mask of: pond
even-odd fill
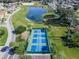
[[[43,14],[44,14],[48,12],[49,11],[42,7],[29,7],[29,9],[26,17],[30,20],[41,23],[42,21],[43,23]]]

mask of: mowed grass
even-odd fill
[[[57,36],[61,37],[61,36],[65,35],[66,30],[67,32],[67,27],[57,26],[51,26],[51,30],[53,33],[52,32],[53,36]]]
[[[4,46],[7,40],[8,34],[7,29],[4,27],[0,27],[0,29],[4,32],[3,35],[0,36],[0,46]]]
[[[22,9],[15,14],[13,16],[13,20],[12,21],[15,28],[17,26],[20,25],[26,26],[28,23],[25,18],[26,16],[26,14],[28,7],[24,6],[21,6]]]
[[[49,27],[48,25],[49,29],[48,27],[49,31],[48,29],[48,36],[50,37],[49,40],[50,38],[50,43],[54,43],[56,46],[57,54],[56,55],[57,59],[62,59],[60,58],[67,59],[79,59],[79,55],[78,57],[79,53],[79,49],[77,48],[69,48],[63,45],[63,43],[60,37],[66,34],[64,33],[67,31],[67,27],[57,26],[53,26]],[[15,14],[14,13],[13,19],[13,23],[14,27],[19,26],[17,25],[21,25],[25,26],[30,25],[35,28],[41,28],[47,26],[44,24],[39,24],[35,22],[29,22],[25,19],[26,15],[27,11],[28,13],[28,8],[29,7],[25,6],[20,7],[22,8],[20,11]]]
[[[54,40],[52,41],[56,44],[57,50],[57,54],[56,55],[58,59],[64,58],[62,59],[79,59],[79,48],[70,48],[63,46],[63,44],[61,40],[60,39],[58,40]]]

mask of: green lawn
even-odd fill
[[[28,7],[24,6],[20,7],[22,8],[20,11],[13,15],[13,24],[15,28],[17,26],[20,25],[26,26],[28,23],[25,18]]]
[[[51,45],[53,42],[55,44],[57,53],[56,54],[57,59],[62,59],[60,58],[69,59],[79,59],[79,48],[69,48],[63,45],[63,43],[60,37],[64,35],[65,35],[65,31],[67,31],[67,28],[66,27],[62,27],[52,26],[51,29],[52,30],[47,33],[49,33],[50,41]]]
[[[0,35],[0,46],[4,46],[6,42],[8,35],[7,29],[3,27],[0,27],[0,29],[4,32],[3,35]]]
[[[60,37],[64,35],[66,34],[64,33],[68,30],[67,29],[66,27],[58,26],[51,26],[47,29],[50,29],[48,30],[48,34],[50,41],[50,43],[54,43],[56,45],[56,49],[54,50],[58,50],[57,51],[56,55],[57,59],[62,59],[60,58],[65,59],[79,59],[79,55],[78,57],[79,53],[79,49],[77,48],[70,48],[63,46],[62,42]],[[29,25],[36,28],[40,27],[41,28],[47,26],[44,24],[40,24],[33,22],[29,22],[25,19],[26,13],[27,11],[28,13],[28,8],[29,7],[25,6],[20,7],[23,8],[13,16],[13,23],[14,27],[19,26],[17,25],[22,25],[28,27],[26,26],[30,26]]]
[[[79,48],[72,48],[64,47],[61,40],[54,40],[52,41],[56,44],[57,50],[57,54],[56,55],[58,59],[64,58],[65,59],[79,59]]]

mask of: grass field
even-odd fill
[[[79,48],[69,48],[66,46],[64,46],[62,41],[60,37],[64,35],[65,35],[65,31],[67,31],[67,28],[65,27],[52,26],[51,29],[52,30],[48,32],[49,34],[50,37],[51,35],[50,39],[50,43],[54,43],[56,47],[56,52],[57,50],[56,57],[58,59],[79,59]]]
[[[0,46],[4,46],[6,42],[8,35],[7,29],[3,27],[0,27],[0,29],[4,32],[3,35],[0,36]]]
[[[54,40],[52,41],[56,44],[57,50],[57,55],[56,53],[57,59],[63,59],[61,58],[66,59],[79,59],[79,48],[72,48],[64,47],[62,41],[60,40]]]
[[[26,26],[28,22],[27,22],[25,18],[27,9],[29,7],[24,6],[20,7],[22,8],[19,12],[13,15],[13,24],[15,28],[17,26],[20,25]]]
[[[61,36],[65,35],[65,32],[67,31],[67,28],[66,27],[62,27],[62,26],[51,26],[51,27],[50,26],[48,31],[48,35],[50,38],[49,38],[51,43],[54,43],[56,45],[56,50],[57,50],[56,57],[57,59],[79,59],[79,49],[78,48],[68,48],[68,47],[66,47],[63,45],[61,38],[60,38]],[[18,25],[22,25],[27,27],[28,25],[31,25],[32,27],[39,28],[39,27],[41,28],[47,26],[45,24],[39,24],[34,22],[29,22],[25,19],[26,14],[28,12],[28,7],[27,6],[22,6],[21,8],[23,8],[13,16],[13,25],[14,25],[14,27],[18,26]],[[32,25],[31,24],[32,24]]]

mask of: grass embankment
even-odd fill
[[[7,29],[4,27],[0,27],[0,32],[2,32],[2,34],[0,36],[0,46],[4,46],[6,42],[8,35]]]
[[[79,49],[77,48],[69,48],[64,46],[60,37],[64,35],[65,33],[66,30],[67,32],[67,28],[66,27],[58,26],[51,26],[51,29],[49,26],[48,35],[50,38],[50,42],[55,44],[56,45],[56,49],[54,50],[57,50],[57,54],[56,55],[57,59],[63,59],[61,58],[68,59],[79,59],[79,55],[78,57],[79,53]],[[44,27],[47,25],[43,24],[40,24],[32,22],[28,22],[25,18],[26,14],[27,11],[28,13],[28,8],[29,7],[25,6],[20,7],[23,8],[13,16],[13,23],[14,27],[19,26],[17,25],[22,25],[28,27],[26,26],[30,25],[33,27],[40,28],[38,27],[42,28],[40,27]],[[32,24],[33,25],[31,25],[31,24]]]

